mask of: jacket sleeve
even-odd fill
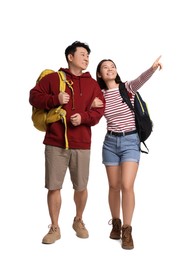
[[[35,86],[35,87],[30,90],[29,97],[29,103],[33,106],[40,109],[45,109],[49,110],[56,106],[60,105],[58,98],[59,88],[59,80],[58,75],[57,73],[53,73],[48,75],[47,75],[40,80]]]
[[[81,124],[85,124],[89,126],[93,126],[97,124],[100,120],[104,114],[105,106],[105,100],[102,92],[99,86],[97,85],[94,92],[92,101],[89,105],[87,110],[84,112],[80,113],[81,117]],[[104,106],[101,108],[91,108],[91,105],[95,97],[97,97],[103,101]]]

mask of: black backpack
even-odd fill
[[[127,89],[125,88],[125,84],[120,82],[119,87],[120,94],[124,102],[128,105],[130,109],[134,111],[135,115],[135,120],[137,131],[139,136],[140,142],[142,142],[145,147],[146,147],[147,151],[141,150],[141,148],[140,147],[141,152],[146,153],[148,154],[149,150],[146,145],[145,142],[147,139],[151,134],[153,130],[153,123],[150,117],[147,106],[146,102],[143,100],[139,93],[140,92],[136,92],[134,102],[134,107],[132,106],[128,93]]]

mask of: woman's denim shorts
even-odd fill
[[[139,137],[137,133],[135,133],[128,135],[121,136],[117,136],[107,133],[104,140],[103,145],[102,154],[103,160],[103,164],[109,166],[113,166],[120,165],[120,163],[125,162],[135,162],[139,163],[140,159],[140,142]]]

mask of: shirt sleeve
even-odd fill
[[[155,72],[152,67],[150,68],[144,72],[138,77],[135,79],[131,81],[127,81],[125,84],[126,88],[129,92],[133,92],[135,93],[142,87],[144,83],[148,81],[154,73]]]

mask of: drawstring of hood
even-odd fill
[[[82,92],[81,83],[81,78],[79,76],[79,86],[80,92],[80,96],[82,96]]]
[[[82,86],[83,82],[82,80],[86,78],[91,78],[91,76],[89,72],[82,73],[82,74],[83,75],[77,76],[71,73],[72,72],[68,69],[61,68],[58,70],[63,71],[64,71],[67,76],[68,76],[68,80],[66,79],[67,86],[70,88],[72,95],[72,108],[74,111],[75,107],[74,91],[73,84],[74,84],[79,88],[79,92],[80,96],[83,96],[83,90]]]

